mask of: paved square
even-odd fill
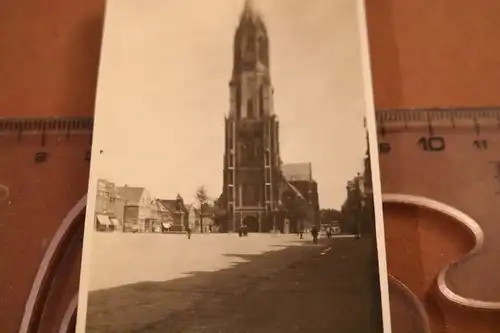
[[[113,235],[102,235],[95,248],[106,252],[93,264],[94,288],[89,297],[86,333],[162,333],[166,332],[191,333],[260,333],[317,332],[381,333],[379,290],[374,252],[375,240],[370,238],[355,239],[349,238],[321,239],[319,245],[313,245],[309,237],[301,242],[296,235],[278,235],[252,234],[248,237],[240,238],[236,235],[196,235],[190,240],[184,235]],[[118,287],[102,289],[114,285]]]
[[[187,276],[188,272],[201,271],[209,272],[227,268],[245,260],[234,255],[250,255],[279,250],[285,247],[303,245],[296,234],[251,234],[247,237],[240,237],[236,234],[193,234],[189,241],[186,235],[178,234],[150,234],[108,233],[96,232],[93,236],[91,268],[90,275],[90,290],[100,290],[139,282],[154,281],[166,281]],[[311,235],[304,235],[305,240],[311,241]]]

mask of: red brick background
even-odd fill
[[[500,45],[498,39],[500,4],[497,0],[470,1],[466,0],[367,0],[368,19],[373,67],[376,108],[398,108],[500,105],[500,96],[497,91],[500,84]],[[0,6],[0,116],[91,116],[93,110],[104,0],[54,0],[47,2],[32,0],[2,0]],[[10,186],[12,206],[8,207],[2,202],[0,208],[0,266],[0,271],[10,274],[0,274],[0,332],[7,333],[16,332],[28,292],[46,243],[64,216],[84,193],[87,182],[88,166],[82,157],[87,144],[85,139],[48,143],[49,161],[43,165],[33,165],[33,153],[39,149],[39,141],[28,139],[18,142],[11,138],[0,138],[0,183]],[[428,282],[425,278],[420,281],[412,281],[412,275],[424,272],[420,265],[410,265],[409,255],[417,262],[418,252],[403,252],[402,248],[413,248],[420,241],[411,235],[428,221],[441,225],[444,217],[387,206],[389,269],[411,282],[418,293]],[[495,332],[489,318],[452,309],[446,313],[449,328],[445,332]],[[448,230],[433,230],[433,243],[428,243],[429,258],[447,242],[451,257],[460,254],[466,241],[458,234],[447,238]],[[404,233],[407,243],[392,236]],[[434,271],[420,276],[431,277]],[[405,172],[412,174],[410,165]],[[449,239],[458,240],[456,245]],[[444,234],[438,242],[440,232]]]

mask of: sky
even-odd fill
[[[245,0],[110,0],[107,5],[96,106],[90,186],[99,178],[105,178],[119,185],[140,186],[148,188],[152,195],[161,198],[175,198],[178,193],[188,202],[193,201],[197,187],[204,185],[213,199],[220,195],[222,188],[222,169],[224,146],[224,118],[229,110],[229,81],[231,76],[233,36]],[[270,44],[271,78],[275,90],[274,109],[279,118],[281,157],[284,163],[311,162],[313,177],[318,183],[321,208],[340,208],[346,196],[346,182],[362,171],[366,144],[364,125],[365,105],[361,50],[356,0],[254,0],[255,5],[260,11],[268,29]]]

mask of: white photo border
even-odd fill
[[[359,37],[361,49],[362,72],[364,87],[366,129],[368,133],[369,150],[371,165],[376,235],[377,250],[383,326],[384,333],[392,333],[391,321],[385,239],[381,184],[378,151],[378,144],[373,91],[373,87],[367,24],[366,19],[366,8],[364,0],[356,0]],[[75,333],[84,333],[86,329],[88,302],[88,291],[90,284],[90,271],[92,251],[93,235],[95,231],[93,219],[96,201],[97,183],[98,177],[91,172],[89,178],[88,194],[87,202],[82,255],[76,326]],[[90,170],[95,169],[100,153],[100,142],[94,138]],[[106,46],[104,42],[101,47],[101,55],[99,69],[103,67],[110,60],[106,59]],[[103,28],[103,42],[106,34],[108,10],[108,2],[106,2],[105,17]],[[95,106],[99,105],[101,91],[97,89]],[[99,127],[98,116],[94,121],[94,134]]]

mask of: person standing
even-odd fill
[[[188,241],[191,237],[191,229],[189,225],[187,228],[187,231]]]
[[[313,243],[316,244],[318,243],[318,232],[319,234],[317,227],[315,226],[314,225],[311,231],[311,232],[313,239]]]

